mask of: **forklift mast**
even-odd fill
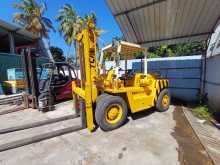
[[[95,32],[94,27],[94,23],[89,21],[86,28],[77,36],[77,54],[79,59],[80,71],[81,75],[80,84],[80,88],[74,81],[72,85],[73,87],[73,96],[75,99],[77,94],[79,96],[83,99],[85,103],[85,110],[82,111],[86,111],[86,118],[87,128],[91,131],[93,130],[95,126],[93,122],[93,112],[92,108],[93,104],[96,100],[98,92],[96,85],[96,83],[98,76],[98,71],[96,55],[97,48],[96,45],[96,39],[97,35]]]

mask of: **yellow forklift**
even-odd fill
[[[80,83],[73,82],[72,85],[74,104],[78,114],[80,114],[83,119],[84,126],[88,128],[91,132],[94,130],[96,123],[102,130],[107,131],[118,128],[124,124],[127,118],[129,112],[134,113],[147,110],[152,107],[154,107],[161,112],[168,110],[170,103],[170,93],[168,89],[168,80],[164,79],[159,79],[154,75],[147,73],[146,50],[138,45],[122,41],[117,41],[103,48],[101,52],[101,56],[98,63],[97,56],[97,35],[92,21],[89,21],[87,25],[78,36],[76,40],[76,49],[80,67]],[[132,58],[132,55],[143,51],[145,55],[144,66],[144,73],[137,73],[127,69],[127,60]],[[102,68],[103,57],[105,53],[111,53],[114,59],[113,62],[114,63],[110,70],[106,71]],[[122,56],[125,60],[125,67],[124,69],[120,67],[120,59]]]

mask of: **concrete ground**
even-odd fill
[[[91,133],[87,129],[72,133],[71,133],[22,147],[6,151],[0,153],[0,165],[13,165],[17,164],[22,165],[84,165],[97,165],[114,164],[131,165],[135,164],[144,165],[170,165],[185,164],[179,161],[179,153],[178,151],[179,145],[173,134],[176,127],[176,122],[173,116],[175,106],[171,106],[167,112],[162,113],[151,111],[144,113],[133,115],[125,125],[119,129],[108,132],[104,132],[98,128],[95,132]],[[71,109],[71,104],[67,104],[59,107],[58,110],[46,113],[42,113],[35,110],[27,110],[6,115],[0,117],[0,129],[20,124],[27,123],[33,120],[36,121],[61,116],[68,114],[74,113]],[[56,123],[49,126],[44,126],[28,130],[21,131],[4,135],[0,135],[0,145],[14,140],[32,136],[40,133],[67,127],[80,122],[70,120],[59,123]]]
[[[215,164],[219,165],[220,163],[220,130],[217,128],[213,126],[213,124],[207,121],[200,119],[196,118],[189,110],[189,109],[184,108],[184,113],[190,124],[196,133],[201,142],[212,159]]]

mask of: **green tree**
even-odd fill
[[[52,55],[55,62],[64,62],[66,59],[64,56],[63,50],[60,48],[51,46],[50,49]]]
[[[94,24],[94,31],[95,31],[97,36],[99,36],[102,32],[102,30],[96,27],[97,23],[96,15],[93,13],[91,13],[82,17],[78,15],[77,14],[74,8],[69,4],[66,4],[62,6],[58,12],[58,14],[56,18],[56,20],[59,24],[59,31],[62,36],[67,44],[67,45],[72,46],[73,42],[74,44],[76,40],[78,34],[83,30],[83,28],[87,26],[90,21],[92,21]],[[79,57],[76,57],[76,64],[74,65],[78,65],[77,62]],[[73,45],[76,46],[75,44]],[[98,49],[98,44],[97,47]]]
[[[71,45],[83,28],[87,24],[89,20],[92,20],[94,22],[95,26],[94,28],[99,36],[102,31],[102,30],[97,28],[96,25],[96,15],[93,13],[83,16],[85,17],[78,16],[74,8],[69,4],[65,4],[65,5],[61,7],[56,18],[59,24],[59,32],[63,35],[64,39],[68,45]]]
[[[157,47],[153,47],[149,48],[148,53],[148,58],[166,57],[180,56],[184,56],[200,54],[204,52],[206,49],[206,42],[191,42],[189,43],[182,43],[171,45],[164,45],[166,44]]]
[[[70,5],[69,4],[65,4],[58,12],[59,12],[57,17],[56,18],[59,24],[59,32],[63,35],[65,42],[69,45],[73,44],[72,43],[76,38],[76,37],[80,30],[82,25],[82,21],[81,17],[79,17],[76,13],[75,9]]]
[[[178,56],[185,56],[190,55],[199,54],[203,53],[206,49],[206,42],[193,42],[189,43],[182,43],[171,46],[173,50],[175,55]]]
[[[48,34],[51,29],[55,31],[55,29],[53,28],[51,20],[44,16],[46,9],[47,11],[47,7],[46,3],[39,4],[34,0],[22,0],[18,3],[13,4],[14,8],[18,9],[21,12],[19,13],[15,13],[13,17],[13,21],[17,23],[23,27],[27,30],[34,33],[40,35],[38,36],[43,37],[48,38]]]
[[[143,59],[144,57],[144,53],[143,52],[139,52],[134,55],[135,59]]]

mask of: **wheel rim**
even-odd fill
[[[111,105],[107,108],[107,110],[105,116],[106,121],[111,124],[115,124],[119,122],[121,119],[123,115],[123,111],[121,105],[115,104]]]
[[[162,104],[164,108],[167,108],[169,105],[169,96],[168,95],[164,95],[162,99]]]

